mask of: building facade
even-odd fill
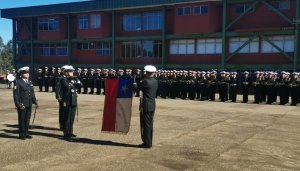
[[[300,28],[299,18],[300,14],[300,0],[156,0],[98,0],[91,1],[8,9],[1,10],[1,17],[13,19],[13,26],[14,58],[16,66],[28,65],[34,68],[45,66],[59,66],[66,64],[83,67],[118,68],[139,68],[147,64],[153,64],[159,68],[170,69],[222,69],[245,70],[265,69],[280,70],[300,70],[299,52]]]

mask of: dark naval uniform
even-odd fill
[[[63,106],[64,118],[64,138],[69,139],[70,139],[73,134],[73,127],[75,116],[75,115],[77,108],[77,92],[76,83],[70,78],[66,78],[64,75],[60,80],[60,86]]]
[[[158,81],[153,77],[149,77],[151,78],[145,78],[141,84],[141,89],[143,93],[143,96],[141,104],[140,120],[141,128],[141,135],[143,143],[143,147],[150,148],[152,147],[153,129],[153,118],[155,110],[156,104],[155,99],[158,86]]]
[[[43,74],[40,70],[40,72],[38,72],[36,76],[38,81],[39,91],[42,92],[43,86]]]
[[[28,133],[29,125],[32,109],[32,104],[36,104],[37,106],[37,101],[34,92],[33,84],[30,80],[20,79],[16,79],[16,84],[14,88],[13,94],[15,105],[17,108],[18,113],[19,131],[19,136],[21,139],[30,138],[29,134]]]
[[[248,103],[249,90],[251,85],[251,78],[249,76],[245,76],[245,74],[242,78],[241,82],[243,97],[243,101],[241,102],[245,103]]]
[[[63,104],[64,105],[62,100],[63,96],[62,98],[61,83],[61,78],[64,76],[58,75],[56,79],[57,83],[56,81],[56,87],[55,91],[56,95],[56,99],[58,100],[59,106],[59,122],[60,130],[63,131],[64,129],[64,122],[65,124],[64,115],[64,108]]]

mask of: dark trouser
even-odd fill
[[[233,101],[231,102],[236,102],[237,94],[237,86],[230,86],[230,99]]]
[[[26,107],[26,108],[22,110],[20,109],[16,110],[18,111],[19,132],[19,137],[26,137],[28,134],[29,136],[28,132],[30,120],[32,108],[32,106],[28,107]]]
[[[195,100],[196,90],[196,89],[195,85],[189,85],[188,96],[190,100]]]
[[[205,100],[206,94],[206,85],[204,84],[200,84],[200,96],[201,96],[200,98],[203,102]]]
[[[96,81],[96,94],[101,94],[101,80],[97,80],[99,81]]]
[[[90,85],[90,90],[89,94],[94,94],[94,85]]]
[[[140,83],[138,83],[136,89],[136,97],[139,97],[140,95],[140,85],[141,87]]]
[[[215,85],[211,85],[210,87],[209,85],[209,100],[211,101],[215,101],[216,85],[215,87]]]
[[[280,87],[280,93],[279,91],[280,95],[280,104],[283,105],[289,102],[289,87],[285,85]]]
[[[247,103],[248,102],[249,88],[248,86],[244,85],[242,89],[243,95],[243,103]]]
[[[66,138],[70,138],[73,133],[73,127],[77,106],[66,106],[65,108],[64,106],[65,117],[64,134],[64,135]]]
[[[259,103],[261,98],[261,86],[262,85],[258,84],[254,87],[254,103]]]
[[[61,101],[59,101],[59,121],[60,129],[63,130],[64,130],[64,126],[65,122],[64,117],[64,109],[63,102]]]
[[[52,92],[55,92],[56,88],[56,81],[52,81]]]
[[[298,105],[296,104],[300,102],[298,101],[299,99],[299,92],[300,94],[299,90],[299,86],[293,86],[291,89],[291,105]]]
[[[81,94],[81,88],[82,87],[78,88],[77,93],[80,94]]]
[[[85,83],[83,86],[83,94],[87,94],[88,90],[88,87]]]
[[[153,120],[154,112],[141,112],[140,115],[140,120],[141,134],[142,140],[145,146],[145,147],[150,148],[152,147],[153,131]]]
[[[49,90],[49,79],[46,79],[45,82],[45,92],[48,92]]]
[[[266,100],[267,93],[266,92],[266,86],[265,85],[261,85],[261,97],[260,102],[265,102]]]
[[[227,88],[226,84],[223,84],[219,86],[220,89],[219,90],[220,98],[222,102],[225,102],[227,100],[226,95],[228,94],[227,89]]]
[[[41,92],[43,88],[43,81],[44,80],[40,79],[38,81],[39,89],[40,93]]]

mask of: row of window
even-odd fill
[[[269,2],[271,6],[278,10],[286,10],[290,9],[290,0],[276,0],[278,1],[273,1]],[[252,4],[239,4],[235,6],[235,11],[237,14],[241,14],[246,12],[246,11],[250,6]],[[254,10],[254,8],[251,8],[249,12],[253,12]]]
[[[151,30],[161,30],[163,21],[162,12],[158,11],[154,12],[148,12],[140,14],[129,14],[123,15],[122,24],[123,31],[130,31]],[[78,29],[96,29],[101,27],[101,14],[92,14],[90,15],[82,15],[78,16]],[[200,15],[208,13],[208,5],[200,5],[202,6],[188,7],[181,7],[177,8],[177,15],[179,16]],[[55,31],[59,30],[60,24],[59,19],[55,18],[46,18],[42,19],[39,19],[39,31]],[[270,4],[276,9],[282,10],[290,8],[290,0],[285,0],[283,1],[271,1]],[[239,4],[235,6],[235,12],[239,14],[244,13],[250,6],[250,4]],[[253,7],[250,12],[254,11]]]
[[[39,47],[39,52],[40,56],[67,56],[68,54],[68,49],[66,44],[41,44]]]
[[[187,54],[222,54],[222,39],[215,39],[211,38],[209,39],[199,39],[195,41],[190,39],[180,40],[170,40],[170,55]],[[121,42],[121,57],[126,58],[153,57],[162,57],[162,44],[161,40],[147,40],[145,41],[135,41]],[[255,38],[249,43],[241,49],[238,53],[279,53],[279,51],[267,41],[263,40],[263,38],[260,42],[259,38]],[[82,50],[96,50],[97,56],[111,56],[112,52],[112,42],[89,42],[87,43],[77,43],[77,49]],[[67,44],[40,44],[39,47],[39,52],[40,56],[67,56],[68,52]],[[294,36],[274,36],[268,38],[270,41],[285,52],[290,53],[294,52]],[[243,37],[238,38],[229,38],[229,53],[234,53],[247,42],[251,38]],[[20,49],[19,53],[23,56],[29,55],[29,48],[24,47],[17,48]]]
[[[208,6],[206,5],[201,5],[203,6],[187,7],[181,7],[177,8],[177,15],[180,16],[198,15],[200,15],[207,14],[208,12]]]
[[[122,27],[123,31],[139,31],[143,29],[144,30],[161,30],[162,28],[163,19],[162,16],[162,12],[156,11],[158,12],[149,12],[141,14],[131,14],[123,15]]]
[[[112,52],[112,46],[111,42],[89,42],[87,43],[78,43],[77,45],[77,49],[82,50],[92,50],[96,49],[96,55],[99,56],[110,56]]]
[[[195,44],[195,40],[172,40],[170,43],[170,54],[176,55],[177,54],[222,54],[222,39],[198,39]],[[256,38],[253,40],[239,51],[239,53],[260,53],[258,52],[267,53],[279,53],[279,51],[267,41],[263,40],[259,44],[259,40],[260,39]],[[270,41],[285,52],[294,52],[294,36],[274,36],[269,38]],[[229,53],[233,53],[241,47],[245,43],[250,39],[248,38],[230,38],[229,41]]]
[[[161,40],[156,40],[152,41],[138,41],[122,42],[121,45],[121,57],[124,58],[131,58],[150,57],[161,57],[162,55],[162,45]]]

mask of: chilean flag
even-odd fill
[[[107,78],[106,80],[105,99],[103,117],[102,131],[109,132],[116,132],[125,133],[125,134],[129,132],[131,118],[132,106],[132,89],[133,83],[132,79],[118,78]]]

